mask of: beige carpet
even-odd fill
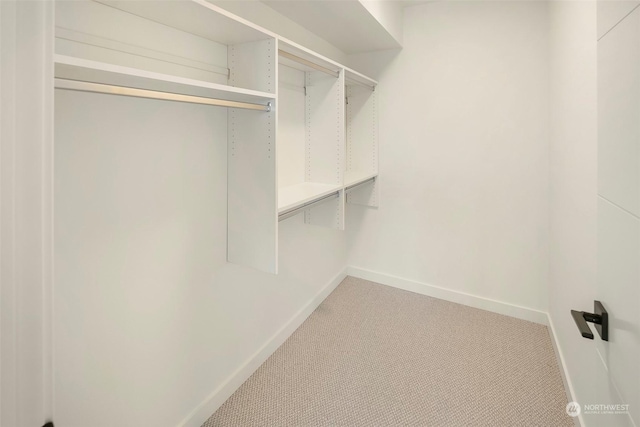
[[[416,294],[353,278],[347,278],[270,358],[247,380],[203,426],[522,426],[573,426],[572,419],[565,414],[566,398],[559,370],[548,332],[544,326]]]

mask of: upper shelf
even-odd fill
[[[94,61],[61,55],[55,55],[55,77],[70,80],[103,84],[163,92],[240,102],[260,104],[264,105],[274,98],[274,94],[185,78]]]
[[[400,48],[400,44],[388,30],[369,11],[364,2],[351,0],[343,1],[309,1],[287,0],[262,0],[268,6],[312,32],[347,54],[360,53],[381,50]],[[392,1],[388,2],[370,2],[373,3],[396,3]]]
[[[344,68],[339,64],[329,59],[315,53],[286,39],[279,38],[279,63],[303,71],[313,71],[323,69],[331,73],[337,74]]]
[[[94,0],[100,3],[164,25],[184,31],[222,44],[231,45],[239,44],[272,38],[274,35],[249,22],[230,13],[204,0],[149,1],[113,0]]]
[[[378,82],[358,72],[348,68],[345,68],[345,81],[347,85],[355,84],[368,87],[368,88],[373,89],[377,86]]]
[[[289,40],[279,37],[279,51],[280,49],[279,63],[303,71],[312,71],[321,69],[325,69],[329,74],[333,73],[337,73],[344,69],[345,75],[345,81],[347,85],[355,84],[373,89],[377,86],[378,82],[362,74],[314,52]]]

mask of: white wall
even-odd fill
[[[304,225],[299,215],[280,224],[280,274],[276,276],[226,263],[226,169],[227,165],[226,110],[213,107],[60,91],[56,91],[55,257],[55,423],[61,426],[174,426],[186,421],[199,426],[237,385],[224,388],[226,381],[251,361],[252,357],[345,268],[346,257],[344,232]]]
[[[350,206],[347,225],[350,241],[350,265],[473,295],[543,311],[547,310],[548,230],[548,25],[547,4],[543,2],[436,2],[405,9],[404,50],[374,55],[362,55],[352,58],[352,65],[379,76],[380,160],[380,206],[377,210]]]
[[[596,1],[550,1],[550,192],[550,225],[549,314],[573,389],[575,400],[582,403],[597,403],[595,384],[596,355],[593,341],[582,339],[570,314],[571,309],[589,311],[593,306],[595,292],[597,240],[597,88]]]

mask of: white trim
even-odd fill
[[[435,286],[403,278],[353,266],[349,266],[347,270],[348,275],[405,290],[472,307],[529,321],[540,324],[547,325],[548,317],[546,312],[541,311],[508,303]]]
[[[15,152],[16,148],[15,107],[15,72],[14,59],[16,55],[16,2],[0,2],[0,9],[0,425],[17,425],[18,416],[17,333],[16,258],[15,197]]]
[[[547,314],[548,329],[552,344],[560,370],[568,402],[575,402],[575,393],[566,365],[561,348],[559,344],[551,316]],[[573,418],[575,427],[580,427],[585,425],[582,412],[578,416]]]
[[[2,301],[2,330],[0,360],[3,376],[0,385],[0,398],[2,405],[0,425],[41,425],[52,415],[51,314],[52,277],[53,189],[52,171],[53,159],[53,31],[54,7],[52,2],[1,2],[2,18],[0,24],[1,42],[0,93],[0,156],[0,174],[2,178],[0,196],[0,267],[2,275],[0,290]],[[16,52],[16,47],[35,53],[22,56]]]
[[[225,382],[216,389],[193,411],[178,425],[182,427],[199,427],[234,393],[257,369],[270,356],[276,351],[346,277],[346,267],[335,277],[302,308],[252,356],[247,360],[233,373],[229,376]]]
[[[53,319],[54,261],[54,145],[55,112],[54,79],[55,23],[55,2],[47,2],[43,8],[43,17],[45,28],[43,28],[43,58],[42,83],[43,91],[41,95],[43,100],[42,111],[42,190],[41,194],[42,212],[41,218],[42,236],[42,337],[43,413],[45,420],[52,420],[54,409],[54,341]]]

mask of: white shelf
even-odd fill
[[[275,98],[274,94],[229,86],[132,68],[62,55],[55,55],[55,77],[72,80],[142,89],[149,90],[233,101],[264,104]]]
[[[321,67],[331,71],[337,74],[343,69],[343,67],[327,58],[313,52],[285,39],[279,38],[279,49],[284,52]],[[279,56],[279,63],[286,66],[303,71],[315,71],[317,68],[308,67],[298,62],[293,61],[283,56]]]
[[[356,84],[361,86],[365,86],[373,89],[377,86],[378,82],[360,73],[348,68],[345,68],[345,74],[346,84],[349,85]]]
[[[372,14],[362,1],[298,1],[262,0],[265,4],[312,32],[347,54],[363,53],[367,52],[401,48],[402,46]]]
[[[343,187],[339,185],[319,183],[309,182],[293,185],[288,187],[280,188],[278,192],[278,213],[284,212],[314,201],[342,189]]]
[[[379,173],[375,173],[356,171],[346,171],[344,177],[344,183],[345,187],[353,186],[371,179],[377,177]]]
[[[95,0],[98,2],[143,18],[205,38],[212,41],[229,45],[248,43],[273,37],[273,34],[204,0],[158,1],[103,0]]]

